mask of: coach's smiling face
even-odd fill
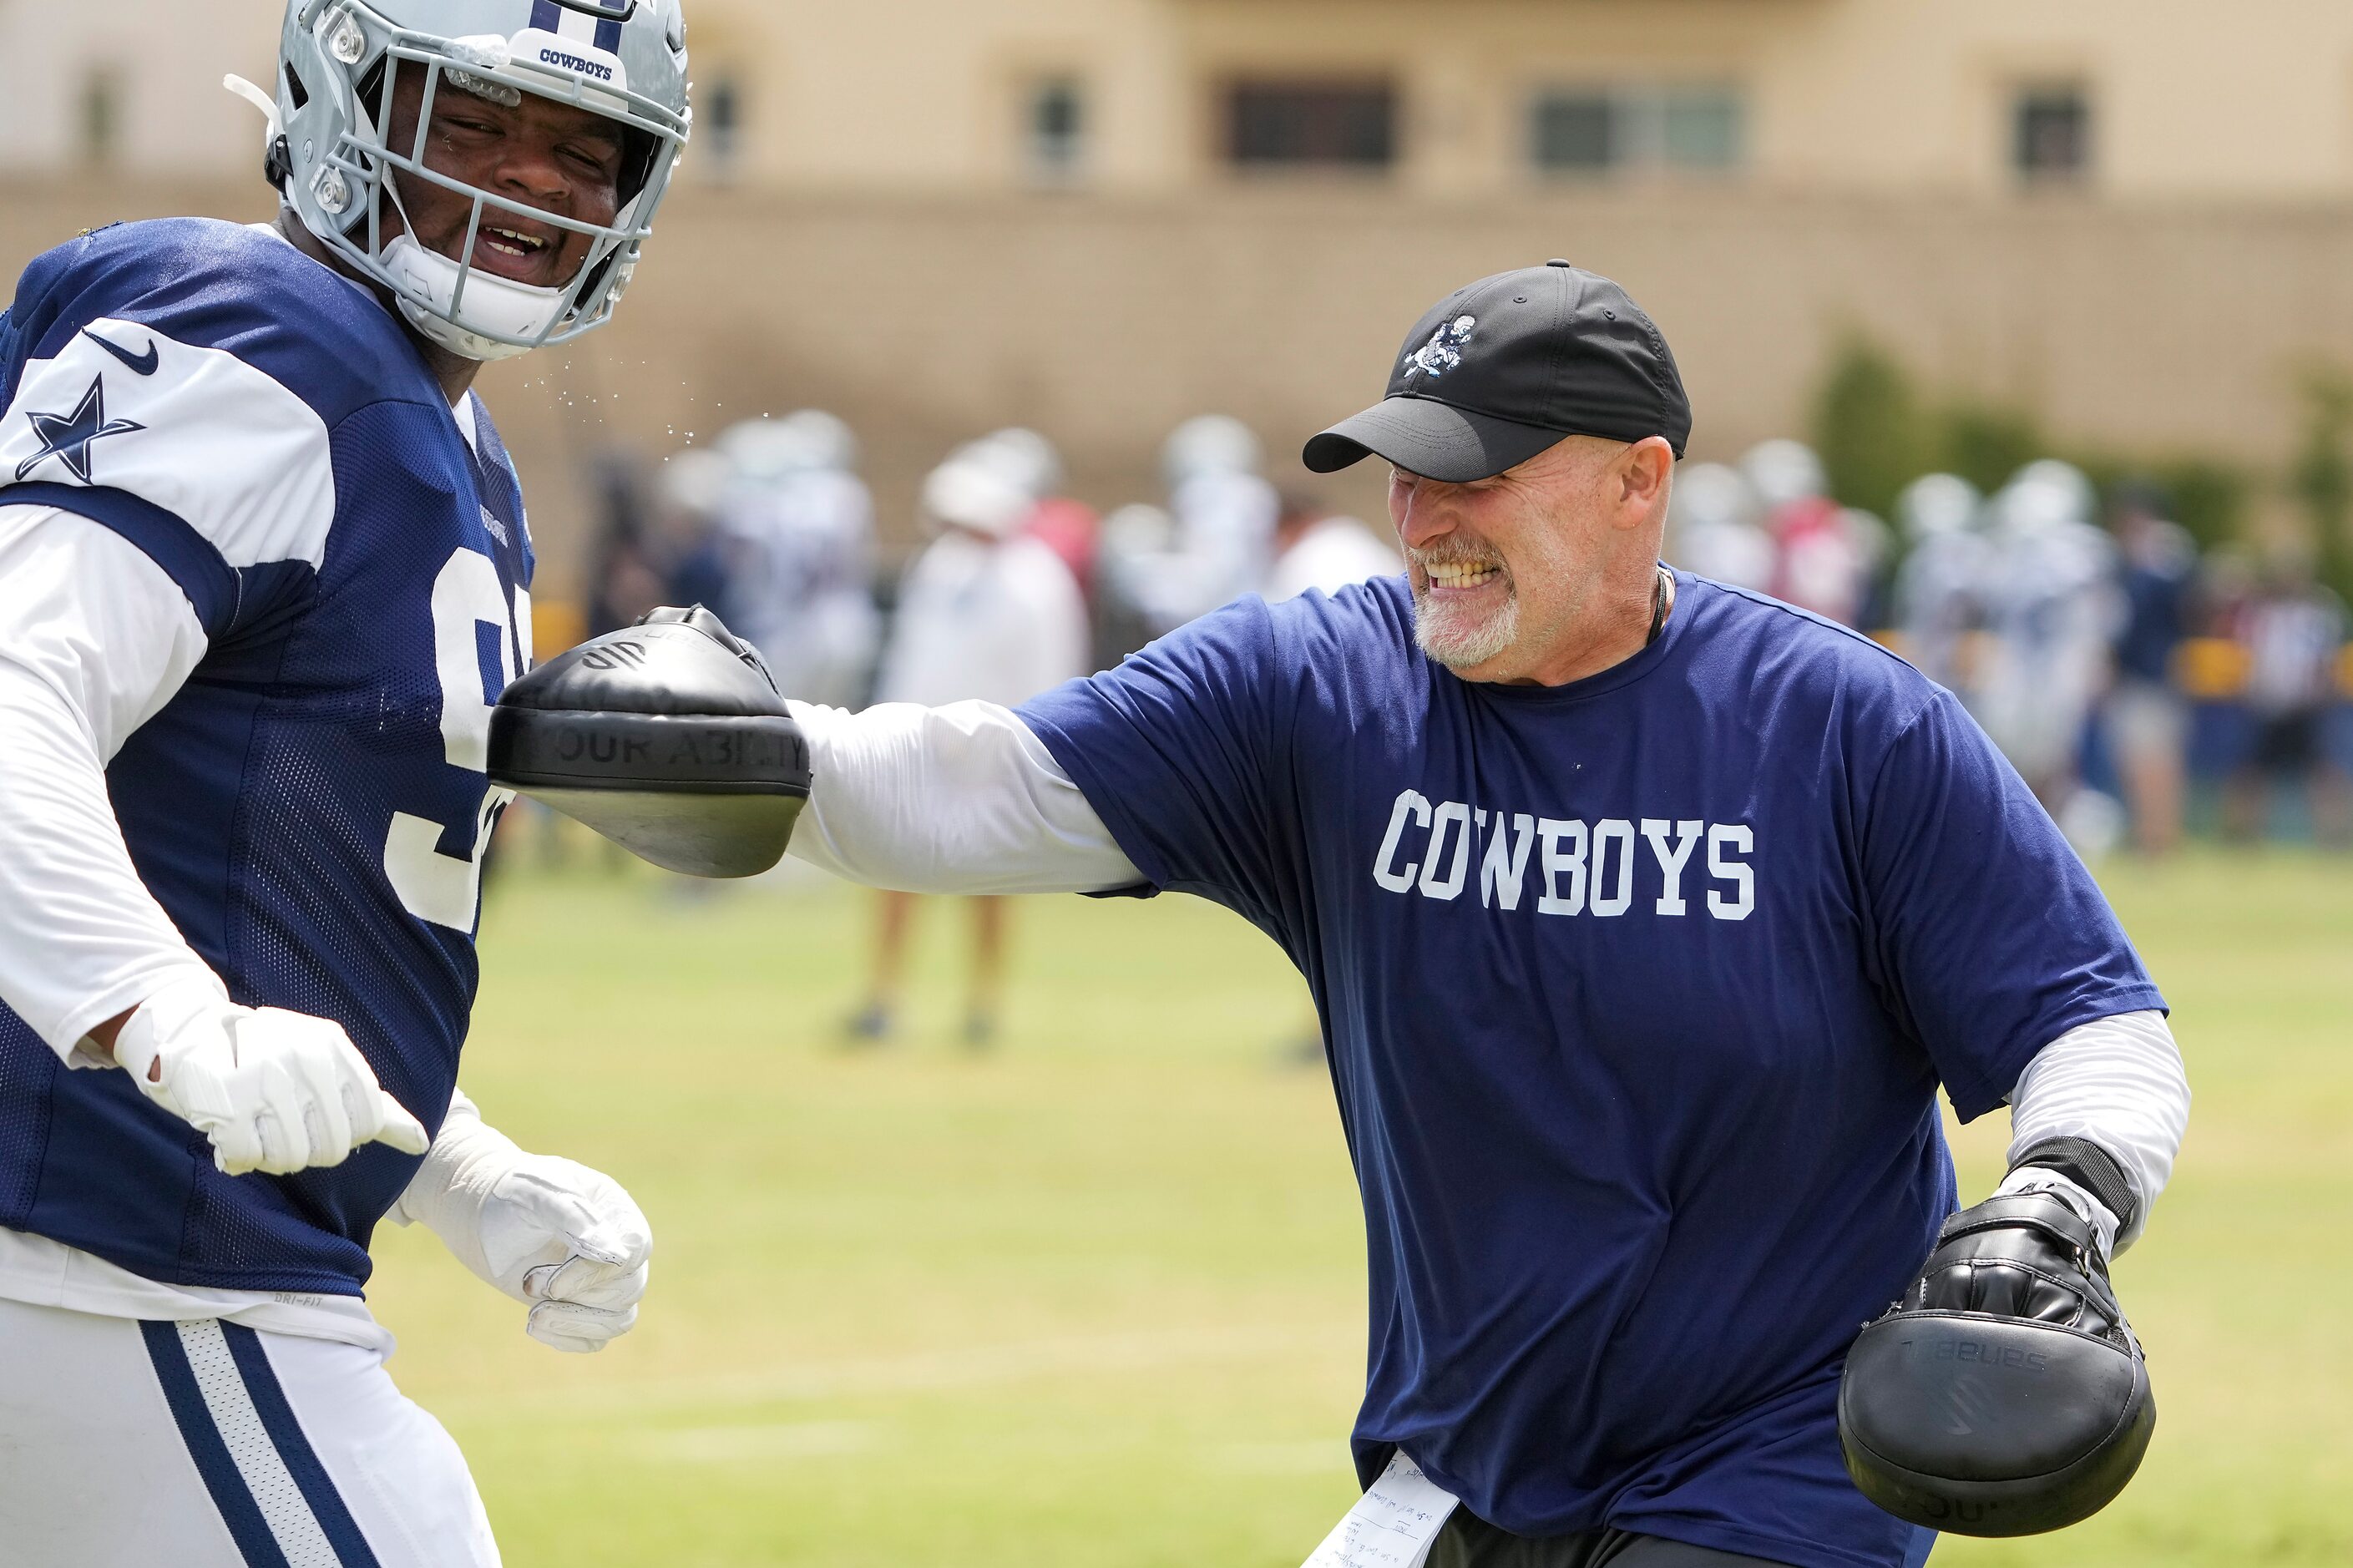
[[[1529,460],[1490,479],[1461,484],[1434,480],[1393,467],[1388,495],[1391,518],[1407,554],[1420,647],[1461,677],[1474,681],[1558,685],[1600,671],[1640,650],[1649,631],[1673,454],[1666,440],[1655,436],[1632,444],[1573,435]]]
[[[470,259],[477,269],[542,289],[564,287],[577,275],[591,247],[590,237],[540,220],[540,213],[599,226],[610,225],[617,213],[625,136],[615,121],[585,109],[522,93],[519,105],[508,106],[458,88],[445,78],[436,98],[422,154],[427,169],[490,193],[506,205],[486,205]],[[396,176],[411,232],[421,246],[462,261],[472,206],[471,198],[405,173]],[[405,153],[415,146],[426,77],[421,70],[404,69],[395,89],[389,145]]]

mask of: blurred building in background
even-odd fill
[[[681,589],[647,563],[724,559],[735,525],[687,550],[668,524],[705,476],[660,470],[746,421],[821,407],[854,431],[885,583],[917,542],[917,488],[945,450],[1006,425],[1039,430],[1061,450],[1070,496],[1109,513],[1103,562],[1071,560],[1091,588],[1179,537],[1159,451],[1170,430],[1209,410],[1237,417],[1266,454],[1251,481],[1269,495],[1300,489],[1299,439],[1376,396],[1403,331],[1432,299],[1476,276],[1560,254],[1620,279],[1659,320],[1680,357],[1696,409],[1693,457],[1728,463],[1771,437],[1812,436],[1841,508],[1799,497],[1830,567],[1862,562],[1844,616],[1890,625],[1909,601],[1896,563],[1924,535],[1894,509],[1894,483],[1955,465],[1988,491],[2057,444],[2107,471],[2234,475],[2257,534],[2301,503],[2353,511],[2353,10],[2339,0],[2274,0],[2248,17],[2179,0],[1982,0],[1967,7],[1877,0],[924,0],[860,9],[795,0],[687,0],[699,121],[685,177],[616,325],[574,346],[491,368],[483,387],[531,488],[550,645],[636,595]],[[0,274],[90,226],[168,213],[266,218],[259,116],[218,87],[223,73],[270,77],[280,0],[0,0]],[[1862,426],[1824,432],[1820,395],[1853,343],[1868,341],[1977,435],[2031,426],[2046,446],[1971,466],[1943,451],[1888,455],[1884,497],[1847,494]],[[1946,540],[1908,581],[1932,650],[1987,626],[1982,605],[1953,618],[1975,533]],[[1690,537],[1773,592],[1795,593],[1800,528],[1785,519],[1767,553],[1732,511]],[[1384,516],[1377,464],[1327,480],[1285,513]],[[2341,585],[2353,548],[2353,518],[2303,539]],[[2252,677],[2209,648],[2187,685],[2226,697]],[[1849,527],[1857,507],[1887,513],[1894,530]]]
[[[1451,200],[1506,196],[1563,181],[1673,179],[1772,190],[1913,195],[2070,185],[2123,198],[2333,198],[2353,195],[2353,11],[2330,0],[2276,0],[2232,24],[2192,0],[1987,0],[1963,7],[1891,0],[914,0],[861,9],[800,0],[694,0],[691,10],[704,179],[793,191],[956,195],[1029,187],[1142,195],[1312,171]],[[222,70],[254,68],[277,32],[273,0],[9,0],[1,5],[0,167],[44,170],[94,163],[145,174],[230,171],[248,158],[251,126],[212,91]]]
[[[552,588],[583,593],[596,456],[616,439],[652,450],[809,404],[840,413],[862,440],[886,551],[913,546],[915,485],[946,446],[1008,422],[1040,428],[1063,447],[1075,492],[1105,506],[1147,494],[1159,438],[1188,414],[1223,408],[1261,433],[1282,485],[1297,438],[1366,401],[1407,321],[1451,285],[1557,253],[1620,278],[1662,322],[1693,384],[1702,456],[1727,457],[1797,427],[1836,334],[1864,329],[1943,384],[2036,407],[2054,428],[2116,445],[2284,451],[2294,437],[2293,366],[2310,357],[2353,358],[2353,10],[2324,0],[2274,0],[2259,26],[2226,26],[2186,0],[1994,1],[1958,8],[1894,0],[924,0],[860,9],[796,0],[689,0],[699,124],[685,181],[617,326],[570,351],[494,370],[488,385],[550,382],[559,398],[498,401],[538,504]],[[267,79],[281,9],[276,0],[0,1],[0,270],[93,223],[174,211],[265,216],[257,116],[218,88],[225,71]],[[1335,503],[1376,517],[1377,496],[1348,479]]]

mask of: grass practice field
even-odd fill
[[[858,997],[871,913],[865,896],[829,884],[693,896],[649,873],[530,869],[519,855],[491,891],[483,940],[487,977],[464,1079],[491,1119],[526,1144],[608,1169],[635,1191],[659,1236],[653,1286],[639,1330],[598,1357],[563,1357],[523,1337],[521,1308],[470,1278],[423,1230],[379,1232],[374,1303],[404,1344],[391,1369],[470,1453],[511,1566],[809,1564],[861,1568],[1294,1568],[1355,1495],[1345,1437],[1362,1382],[1361,1222],[1324,1073],[1282,1060],[1310,1022],[1303,987],[1270,942],[1201,901],[1027,900],[1016,910],[1017,984],[999,1047],[977,1058],[955,1044],[964,911],[927,904],[917,1005],[906,1037],[882,1053],[844,1054],[834,1030]],[[2353,1563],[2353,1352],[2346,1332],[2353,1215],[2353,865],[2338,859],[2201,856],[2168,868],[2116,867],[2105,880],[2171,1002],[2199,1098],[2188,1148],[2150,1238],[2119,1265],[2119,1290],[2148,1345],[2162,1414],[2153,1454],[2125,1499],[2086,1527],[2034,1542],[1940,1545],[1939,1568],[2313,1565]],[[2006,1116],[1959,1134],[1967,1199],[1998,1176]]]

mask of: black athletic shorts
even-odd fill
[[[1605,1530],[1562,1537],[1529,1538],[1513,1535],[1457,1508],[1433,1543],[1426,1568],[1779,1568],[1768,1561],[1615,1530]]]
[[[2252,766],[2267,773],[2299,777],[2312,771],[2322,760],[2323,711],[2317,709],[2295,709],[2263,717],[2258,725],[2251,759]]]

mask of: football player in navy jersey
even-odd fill
[[[362,1300],[376,1222],[427,1223],[481,1277],[529,1305],[527,1331],[559,1350],[594,1351],[631,1326],[647,1279],[648,1223],[618,1184],[570,1161],[525,1153],[486,1124],[457,1086],[476,973],[480,856],[505,798],[483,776],[490,705],[530,660],[532,545],[514,469],[471,385],[480,363],[574,338],[605,322],[630,278],[689,128],[681,0],[289,0],[274,91],[236,84],[271,116],[267,168],[284,200],[273,226],[172,219],[103,228],[36,259],[0,320],[0,1558],[25,1564],[491,1564],[498,1555],[463,1458],[382,1371],[392,1343]]]
[[[1022,708],[877,706],[857,715],[796,703],[816,780],[792,851],[860,881],[923,892],[1193,892],[1231,907],[1285,948],[1313,990],[1367,1220],[1371,1352],[1354,1447],[1368,1495],[1312,1561],[1330,1568],[1358,1532],[1413,1568],[1917,1568],[1935,1538],[1866,1501],[1842,1466],[1835,1405],[1848,1346],[1912,1282],[1957,1199],[1936,1096],[1972,1119],[2008,1102],[2014,1138],[2004,1204],[2057,1213],[2105,1258],[2135,1239],[2168,1174],[2187,1118],[2188,1087],[2156,990],[2081,862],[1956,700],[1864,637],[1795,608],[1659,564],[1669,491],[1692,422],[1677,369],[1656,326],[1616,284],[1560,261],[1486,278],[1441,300],[1410,332],[1381,403],[1307,444],[1311,468],[1382,456],[1408,574],[1270,605],[1247,597]]]

